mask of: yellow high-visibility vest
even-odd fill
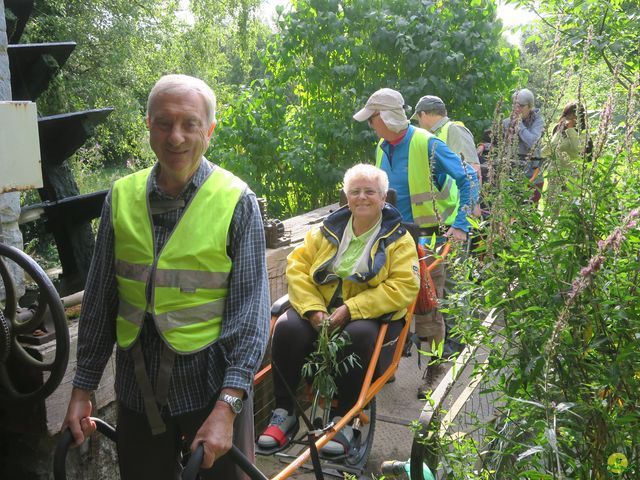
[[[130,348],[138,337],[146,311],[150,313],[161,336],[170,349],[180,354],[193,353],[203,349],[215,342],[219,336],[232,261],[227,255],[226,244],[233,213],[241,195],[247,187],[245,183],[226,170],[217,166],[195,193],[161,251],[156,255],[153,229],[148,194],[151,169],[146,169],[115,181],[112,193],[112,220],[115,238],[115,255],[119,305],[116,326],[117,343],[122,348]],[[146,288],[151,288],[150,302],[147,302]]]
[[[458,187],[452,178],[447,175],[445,183],[440,190],[433,184],[428,151],[428,142],[434,135],[420,127],[415,129],[409,145],[408,172],[408,178],[412,215],[415,223],[421,227],[430,227],[440,225],[452,225],[456,218],[458,210]],[[381,147],[381,140],[376,151],[376,166],[380,168],[384,152]]]
[[[455,121],[449,120],[439,129],[437,135],[436,133],[437,138],[441,139],[443,142],[447,143],[448,138],[448,134],[449,128],[452,123],[460,126],[464,127],[464,123],[460,121]]]

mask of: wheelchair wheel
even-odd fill
[[[363,411],[362,415],[354,420],[354,445],[345,459],[345,464],[352,466],[363,468],[367,461],[370,455],[374,438],[376,418],[376,401],[374,397]],[[362,421],[365,416],[366,421]]]

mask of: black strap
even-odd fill
[[[176,355],[176,353],[165,345],[163,343],[163,349],[160,361],[156,392],[156,402],[162,407],[166,406],[168,402],[168,397],[171,375]]]
[[[145,408],[145,412],[153,435],[164,433],[166,431],[166,427],[160,413],[154,392],[151,384],[148,378],[143,355],[139,340],[137,340],[131,350],[134,363],[134,370],[136,378],[143,400]]]

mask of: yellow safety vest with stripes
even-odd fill
[[[221,329],[223,312],[232,262],[227,253],[227,238],[235,206],[246,187],[245,183],[224,169],[216,167],[193,196],[161,251],[155,256],[155,245],[149,200],[150,168],[140,171],[116,181],[112,193],[112,220],[115,238],[116,275],[119,298],[116,331],[118,345],[125,349],[132,347],[139,335],[146,311],[150,313],[161,336],[169,347],[178,354],[194,353],[207,347],[218,339]],[[150,299],[147,303],[147,284],[150,289]]]
[[[445,183],[440,191],[433,182],[428,154],[428,142],[434,135],[423,129],[415,128],[414,132],[409,144],[408,175],[409,190],[413,220],[419,227],[430,227],[440,225],[452,225],[456,218],[458,210],[458,187],[452,178],[447,175]],[[382,139],[376,151],[376,166],[380,168],[384,152],[381,147]]]
[[[436,137],[440,139],[444,142],[447,143],[448,138],[448,134],[449,128],[452,123],[464,127],[464,123],[459,121],[455,121],[449,120],[439,129],[437,135],[436,133]]]

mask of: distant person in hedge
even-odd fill
[[[390,185],[397,193],[397,206],[405,222],[416,224],[420,231],[420,243],[429,244],[433,235],[439,236],[444,235],[457,242],[465,243],[470,226],[467,216],[472,213],[478,197],[478,179],[475,170],[463,162],[443,141],[427,130],[410,125],[404,107],[404,100],[399,91],[384,87],[372,94],[363,108],[352,117],[357,121],[366,121],[380,139],[375,151],[376,165],[388,174]],[[416,335],[429,346],[441,344],[445,337],[445,326],[442,314],[437,308],[424,315],[416,315],[415,320]],[[445,272],[443,261],[431,273],[438,299],[444,296]],[[440,366],[432,366],[426,370],[424,386],[419,387],[418,396],[424,398],[425,392],[432,387],[441,370]]]
[[[545,125],[539,108],[535,108],[535,99],[532,91],[526,88],[515,91],[512,97],[512,111],[510,117],[503,120],[503,130],[507,149],[513,149],[515,156],[515,165],[531,183],[533,191],[529,201],[536,203],[540,200],[544,179],[541,168],[543,160],[540,144]]]
[[[552,158],[553,162],[552,167],[556,169],[561,173],[575,176],[576,172],[575,170],[576,162],[580,160],[590,160],[593,147],[592,140],[587,137],[586,122],[586,114],[584,106],[576,102],[571,102],[565,106],[561,115],[557,123],[553,128],[551,141],[542,149],[543,156]]]
[[[580,174],[580,168],[583,160],[590,160],[593,147],[592,141],[587,135],[585,107],[576,102],[571,102],[565,106],[559,119],[552,132],[552,137],[549,143],[543,148],[542,153],[544,157],[549,158],[547,185],[545,198],[554,203],[562,200],[557,198],[560,192],[566,189],[569,183],[576,184]]]
[[[289,297],[292,307],[276,321],[272,343],[272,361],[284,378],[274,374],[275,407],[268,428],[258,437],[257,446],[265,453],[273,453],[286,447],[297,431],[299,423],[286,385],[294,392],[301,378],[301,371],[306,358],[312,353],[322,322],[329,322],[330,329],[344,329],[352,342],[342,351],[343,358],[353,353],[358,357],[360,365],[350,367],[347,373],[336,378],[338,401],[330,413],[336,422],[352,408],[357,400],[376,341],[381,321],[390,321],[376,370],[376,375],[384,372],[391,362],[394,350],[393,341],[401,334],[408,305],[416,298],[419,286],[419,270],[415,242],[402,223],[402,217],[396,208],[385,202],[389,183],[385,172],[371,165],[359,164],[346,171],[344,178],[344,189],[348,203],[325,219],[320,227],[310,230],[302,243],[288,256],[286,273]],[[348,452],[354,437],[353,428],[348,425],[320,450],[324,456],[341,456]],[[380,320],[385,314],[392,314],[390,319]]]
[[[433,95],[426,95],[421,98],[416,105],[411,120],[417,120],[420,127],[430,132],[447,144],[451,150],[459,156],[461,160],[471,166],[479,177],[481,172],[473,135],[467,127],[462,122],[449,119],[446,106],[441,98]]]
[[[414,113],[410,120],[417,120],[421,128],[427,130],[445,143],[458,156],[465,165],[465,169],[469,166],[475,170],[479,182],[481,170],[473,136],[469,130],[461,121],[454,121],[449,118],[446,106],[441,98],[433,95],[427,95],[420,98],[414,109]],[[445,342],[444,349],[447,353],[461,350],[463,345],[449,334],[454,325],[454,318],[448,317],[445,323]],[[477,201],[473,214],[477,217],[481,217],[480,203]],[[456,287],[449,278],[447,288],[452,290]],[[472,185],[474,190],[479,190],[480,185]]]

